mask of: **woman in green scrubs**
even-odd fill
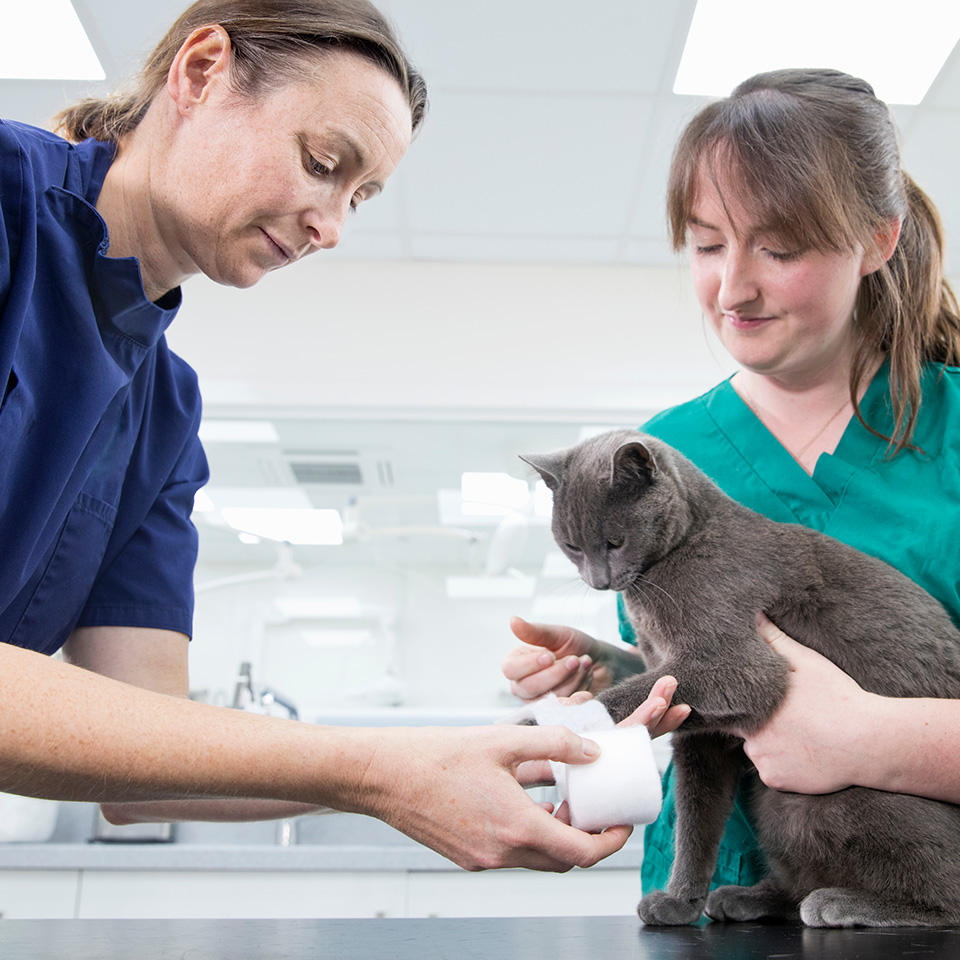
[[[705,318],[741,370],[702,397],[657,415],[642,428],[679,448],[735,499],[777,521],[797,522],[822,531],[895,566],[933,593],[960,625],[960,457],[950,439],[960,436],[960,323],[955,299],[942,275],[942,231],[934,206],[901,169],[894,124],[868,84],[833,70],[790,70],[758,75],[695,116],[681,137],[671,166],[668,206],[675,249],[689,248],[692,279]],[[960,802],[960,766],[950,748],[960,730],[960,701],[892,700],[867,694],[834,666],[765,623],[761,632],[794,666],[791,693],[779,714],[744,746],[765,782],[779,789],[822,793],[855,783]],[[601,688],[639,663],[575,630],[513,621],[524,646],[507,655],[503,670],[521,698]],[[722,842],[714,884],[752,884],[764,876],[765,866],[743,806],[739,802]],[[645,834],[644,891],[666,887],[673,856],[673,783],[667,771],[664,812]]]

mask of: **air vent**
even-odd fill
[[[363,481],[362,473],[359,464],[354,462],[318,461],[302,461],[290,460],[290,467],[297,482],[303,484],[361,485]]]

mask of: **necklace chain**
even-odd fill
[[[790,449],[784,443],[783,445],[792,458],[799,463],[802,457],[850,405],[850,397],[845,397],[843,403],[823,424],[817,432],[806,441],[801,448],[795,451]],[[766,421],[762,413],[763,408],[757,403],[743,384],[741,384],[741,397],[758,419],[766,425]]]

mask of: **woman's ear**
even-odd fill
[[[232,56],[232,45],[228,34],[221,25],[208,25],[193,31],[176,54],[168,73],[167,90],[181,114],[188,113],[193,105],[203,103],[207,98],[213,84],[220,81],[228,74]]]
[[[869,275],[879,269],[884,263],[888,261],[895,251],[900,235],[902,224],[901,218],[895,218],[886,223],[874,236],[874,244],[872,249],[865,252],[861,268],[861,276]]]

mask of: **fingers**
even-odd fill
[[[579,632],[564,626],[549,624],[531,623],[515,616],[510,618],[510,627],[515,636],[524,643],[549,649],[555,651],[571,640],[575,634]]]
[[[799,643],[785,633],[771,621],[763,612],[759,610],[755,617],[758,634],[771,648],[790,662],[795,663],[797,659],[813,653],[809,648]]]
[[[562,864],[584,868],[590,867],[622,848],[633,831],[633,826],[618,826],[609,828],[599,834],[587,834],[570,826],[564,822],[565,817],[562,805],[557,817],[549,817],[550,828],[543,839],[541,848],[551,857]]]
[[[675,678],[667,676],[657,680],[648,697],[632,714],[620,722],[619,726],[628,726],[639,724],[647,726],[651,736],[656,737],[677,729],[690,715],[691,707],[685,704],[671,705],[673,696],[677,688],[677,682]]]
[[[513,695],[525,700],[538,699],[551,691],[560,696],[569,696],[584,686],[593,664],[589,656],[568,656],[558,660],[552,651],[529,647],[512,650],[503,660],[501,666],[504,676],[511,681],[511,691]]]
[[[576,764],[590,763],[600,755],[600,746],[593,741],[581,736],[560,725],[538,726],[506,726],[497,727],[502,760],[514,773],[530,761],[545,761],[550,760]],[[537,770],[536,765],[524,766],[524,770]]]

